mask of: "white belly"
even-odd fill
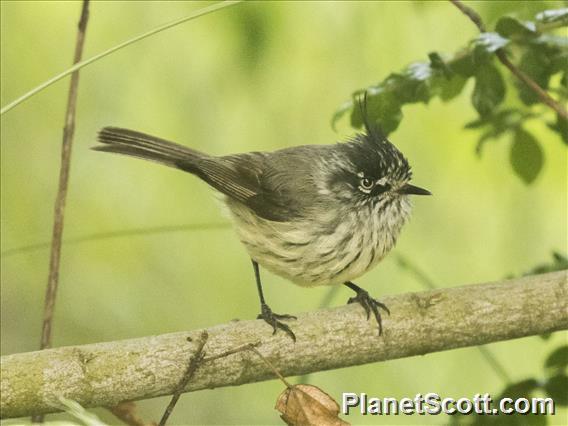
[[[237,233],[252,259],[274,273],[302,286],[314,286],[340,284],[357,278],[377,264],[388,252],[394,246],[400,230],[410,213],[410,206],[407,197],[402,197],[383,209],[379,205],[357,209],[350,209],[348,213],[340,216],[340,220],[323,216],[317,220],[305,220],[286,223],[269,221],[258,217],[252,211],[242,204],[229,201],[227,204],[231,212]],[[337,222],[337,226],[328,225]]]

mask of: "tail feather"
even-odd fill
[[[196,150],[156,137],[139,132],[121,128],[113,127],[105,127],[98,133],[98,141],[104,144],[91,148],[94,150],[99,151],[116,153],[130,156],[153,161],[172,167],[179,168],[180,163],[190,163],[195,160],[207,157],[207,155]]]
[[[97,151],[116,153],[152,161],[190,173],[198,177],[218,191],[233,199],[248,205],[260,191],[259,174],[251,171],[244,167],[239,168],[232,162],[224,157],[213,157],[199,151],[139,132],[115,127],[106,127],[99,132],[98,141],[102,144],[91,148]]]

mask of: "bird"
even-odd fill
[[[430,191],[411,184],[412,172],[407,159],[388,139],[379,126],[368,118],[366,97],[357,102],[365,128],[345,141],[324,145],[300,145],[272,151],[259,151],[215,156],[144,133],[118,127],[103,127],[98,134],[99,145],[92,148],[97,151],[120,154],[156,162],[197,176],[215,190],[228,209],[237,235],[250,256],[260,303],[259,317],[272,327],[273,335],[280,329],[296,341],[295,334],[286,322],[296,316],[274,313],[266,301],[261,281],[259,265],[275,274],[303,287],[345,285],[356,293],[347,302],[361,304],[369,321],[371,312],[378,325],[378,336],[383,332],[381,309],[390,314],[389,308],[352,281],[377,265],[394,246],[401,230],[411,215],[410,195],[431,195]]]

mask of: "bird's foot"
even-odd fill
[[[356,296],[352,297],[348,300],[348,304],[355,303],[359,303],[363,307],[365,311],[367,316],[367,320],[369,320],[371,312],[372,312],[378,324],[379,332],[379,336],[382,335],[382,319],[380,309],[383,309],[386,313],[390,315],[390,312],[386,305],[371,297],[369,293],[365,290],[361,288],[350,282],[345,284],[356,292]]]
[[[261,313],[257,317],[257,319],[263,319],[267,323],[272,326],[273,330],[273,334],[275,334],[278,328],[287,333],[292,339],[296,343],[296,338],[294,334],[288,325],[279,320],[295,320],[297,317],[290,315],[273,313],[269,306],[264,303],[261,306]]]

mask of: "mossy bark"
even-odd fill
[[[285,376],[290,376],[482,344],[568,329],[568,271],[562,271],[499,282],[386,297],[381,300],[391,309],[391,315],[384,318],[384,333],[379,338],[377,326],[373,319],[368,321],[361,306],[355,304],[301,314],[291,325],[297,337],[296,344],[284,333],[272,334],[271,328],[261,320],[237,321],[207,329],[209,336],[204,350],[208,357],[248,343],[260,342],[259,351]],[[121,341],[59,348],[1,357],[1,418],[11,418],[58,411],[58,396],[62,395],[86,407],[113,406],[122,401],[144,399],[173,393],[196,349],[201,330]],[[273,379],[274,375],[253,352],[245,351],[200,364],[185,391],[192,391]]]

